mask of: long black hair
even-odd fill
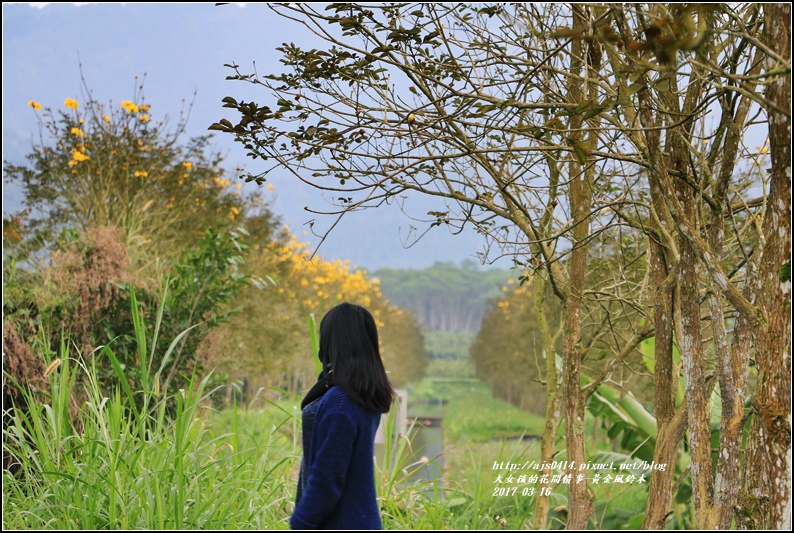
[[[344,302],[329,310],[321,321],[320,330],[320,357],[326,368],[330,368],[330,377],[333,384],[343,389],[354,402],[367,410],[385,413],[389,411],[394,393],[388,378],[379,352],[377,327],[374,318],[368,310],[355,304]]]

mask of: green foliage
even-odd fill
[[[8,286],[17,287],[14,299],[4,302],[4,310],[21,331],[23,338],[28,344],[39,334],[46,339],[61,328],[95,366],[95,378],[100,389],[108,391],[118,382],[118,370],[122,371],[134,382],[143,383],[148,374],[146,356],[140,349],[141,339],[129,336],[128,331],[144,332],[151,338],[159,338],[161,342],[153,347],[148,364],[164,365],[163,392],[184,388],[199,361],[198,347],[209,332],[227,319],[233,310],[229,304],[250,279],[240,271],[247,248],[241,232],[210,229],[198,243],[184,249],[173,268],[174,276],[164,294],[160,295],[151,289],[138,288],[126,281],[130,275],[122,270],[107,269],[104,265],[113,264],[125,248],[111,236],[90,232],[86,238],[78,234],[66,250],[63,263],[57,263],[46,277],[50,282],[35,288],[28,282],[21,286],[15,281],[16,271],[9,269]],[[117,356],[112,360],[95,351],[112,342]],[[136,313],[141,313],[147,320],[148,327],[137,323]],[[47,346],[48,350],[57,350],[57,346]],[[178,337],[179,341],[175,347],[170,346]],[[159,319],[154,323],[155,312]]]
[[[174,270],[174,277],[170,280],[165,300],[163,325],[161,333],[166,340],[175,339],[179,332],[194,329],[179,344],[172,360],[166,361],[164,354],[161,359],[168,370],[164,388],[174,387],[182,388],[190,378],[192,368],[200,362],[198,356],[200,344],[210,331],[227,320],[236,310],[230,306],[242,289],[250,284],[251,277],[241,271],[249,246],[243,240],[245,233],[241,228],[227,233],[221,230],[209,229],[196,247],[185,250]]]
[[[676,316],[659,316],[655,328],[684,329],[688,376],[690,430],[705,430],[707,380],[699,379],[715,368],[725,386],[727,426],[738,429],[742,415],[735,409],[747,392],[742,374],[750,367],[752,340],[768,341],[758,327],[730,348],[732,365],[717,364],[713,345],[731,334],[722,319],[701,324],[697,293],[707,294],[711,304],[758,325],[764,318],[741,294],[746,287],[781,295],[776,283],[790,279],[787,258],[774,257],[772,269],[755,285],[752,256],[757,258],[772,226],[763,220],[765,205],[788,186],[769,187],[762,147],[754,155],[742,141],[757,107],[761,128],[781,113],[779,107],[755,91],[772,81],[784,89],[791,74],[775,52],[787,39],[762,21],[772,12],[755,4],[709,6],[637,4],[628,10],[608,6],[524,3],[484,6],[330,4],[324,9],[294,4],[271,4],[271,11],[322,38],[318,49],[285,42],[280,66],[269,73],[242,73],[237,64],[228,78],[265,87],[261,104],[225,97],[224,104],[239,116],[210,127],[233,135],[254,156],[274,163],[264,174],[246,178],[261,184],[270,168],[287,168],[301,180],[339,198],[338,213],[374,207],[417,193],[438,200],[421,222],[430,227],[474,228],[527,271],[521,281],[540,274],[567,306],[566,329],[558,329],[561,308],[545,305],[552,329],[564,342],[565,395],[568,427],[579,434],[580,376],[633,392],[636,401],[598,391],[593,403],[609,418],[608,436],[646,456],[653,431],[646,405],[650,405],[652,381],[637,345],[651,333],[647,314],[655,299],[675,298]],[[491,308],[471,351],[478,375],[492,385],[497,396],[522,407],[542,409],[543,358],[553,370],[562,341],[541,342],[524,294],[514,291]],[[722,525],[735,505],[733,493],[712,494],[712,459],[707,442],[698,437],[698,464],[692,466],[706,526],[715,505]],[[740,476],[738,438],[718,444],[718,480],[729,486],[743,481],[743,500],[762,493],[746,464]],[[416,310],[427,328],[467,330],[432,307],[440,298],[430,285],[418,303],[401,303]],[[590,518],[585,486],[571,487],[571,527],[583,528]],[[732,99],[719,97],[737,77],[751,84]],[[771,128],[771,148],[790,145],[790,134]],[[786,469],[761,452],[752,468]],[[768,379],[788,375],[783,361],[773,361]],[[585,442],[575,437],[567,445],[581,458]],[[771,48],[758,45],[760,32],[769,30]],[[784,174],[778,164],[773,157],[771,183]],[[634,518],[637,512],[629,505],[618,518]],[[671,126],[664,118],[678,115],[689,118]],[[446,305],[464,310],[464,303],[448,298]],[[758,353],[786,354],[778,346]],[[709,192],[691,196],[690,185]],[[717,107],[716,121],[704,120]],[[431,325],[428,316],[443,318]],[[652,256],[654,273],[646,267]]]
[[[424,375],[429,378],[437,378],[441,377],[448,378],[461,378],[470,379],[476,377],[475,367],[470,359],[431,359],[428,364]]]
[[[19,267],[18,256],[12,246],[4,246],[3,251],[4,256],[3,263],[3,314],[4,320],[16,320],[20,322],[32,324],[39,313],[35,304],[37,288],[41,286],[42,282],[40,273]]]
[[[27,412],[15,409],[13,422],[5,432],[10,451],[19,459],[21,468],[17,475],[4,471],[4,529],[42,528],[75,529],[284,529],[291,510],[300,444],[300,426],[295,396],[242,411],[235,409],[214,412],[203,409],[209,397],[207,378],[192,380],[183,392],[166,396],[128,379],[119,367],[119,385],[107,397],[96,387],[95,368],[78,356],[72,358],[65,342],[58,353],[61,366],[49,376],[50,399]],[[378,495],[385,529],[517,529],[529,526],[535,497],[493,497],[494,475],[491,466],[494,460],[516,462],[535,459],[538,445],[508,438],[541,429],[542,421],[490,397],[486,386],[474,380],[429,380],[415,389],[410,398],[439,397],[447,400],[444,424],[449,468],[440,484],[409,484],[408,476],[421,465],[413,460],[418,451],[410,440],[393,435],[393,415],[387,429],[389,462],[378,467]],[[618,528],[631,518],[626,512],[642,510],[643,491],[627,491],[617,495],[604,486],[595,488],[599,524]],[[149,356],[160,342],[138,315],[134,334],[142,359],[155,382],[158,368]],[[68,414],[80,373],[90,385],[76,417]],[[494,424],[494,412],[514,424],[507,434]],[[136,411],[132,398],[141,396],[147,408]],[[112,345],[103,352],[106,357],[117,358]],[[169,405],[174,405],[174,417],[165,416]],[[563,496],[555,493],[553,501],[564,502]]]
[[[779,279],[781,283],[789,282],[791,279],[791,261],[788,261],[781,265],[779,275]]]
[[[596,418],[601,420],[602,425],[607,431],[608,441],[618,444],[621,450],[632,453],[634,457],[648,461],[652,461],[657,434],[656,419],[630,394],[623,394],[619,391],[603,384],[594,392],[588,405],[588,409]]]
[[[434,514],[432,520],[441,520],[447,529],[516,529],[529,527],[534,506],[534,496],[493,496],[495,478],[494,461],[522,462],[536,458],[539,451],[538,441],[526,438],[542,431],[543,419],[492,397],[487,385],[475,379],[424,379],[409,391],[408,407],[410,416],[443,416],[444,454],[445,463],[442,483],[435,491],[440,491],[448,511],[439,518],[434,516],[441,511],[432,505],[420,508],[419,512],[411,512],[411,507],[404,505],[405,517],[421,516],[423,512]],[[438,505],[439,496],[435,493],[425,493],[426,501],[432,496]]]
[[[309,337],[311,342],[312,354],[317,354],[316,360],[314,362],[315,373],[319,375],[323,370],[323,365],[319,358],[319,340],[318,327],[313,313],[308,316]]]

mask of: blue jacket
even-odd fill
[[[354,403],[341,388],[333,386],[321,397],[303,408],[303,440],[304,452],[301,466],[295,508],[289,523],[292,529],[383,529],[377,502],[374,473],[374,438],[381,417],[380,413],[368,411]]]

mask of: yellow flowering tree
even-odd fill
[[[165,122],[154,121],[142,93],[137,92],[131,100],[104,104],[89,97],[83,102],[70,97],[53,110],[34,100],[27,102],[38,118],[40,134],[24,164],[4,163],[6,180],[18,183],[23,189],[26,207],[39,216],[29,221],[29,229],[40,232],[44,242],[52,242],[63,228],[82,230],[97,226],[119,226],[135,258],[172,257],[184,246],[198,241],[206,229],[212,226],[239,222],[245,207],[241,191],[234,188],[224,175],[220,155],[211,152],[208,136],[184,140],[184,120],[180,120],[174,129],[167,129]]]
[[[309,333],[308,317],[313,314],[318,325],[325,313],[333,306],[344,301],[364,306],[372,312],[379,330],[381,355],[392,382],[398,386],[419,379],[423,374],[427,359],[419,326],[411,315],[392,305],[383,297],[378,281],[370,279],[366,271],[352,268],[348,261],[330,261],[317,257],[311,258],[307,246],[285,230],[281,238],[260,247],[249,256],[246,264],[252,274],[270,278],[272,285],[267,291],[248,290],[234,303],[243,309],[206,342],[204,357],[210,359],[233,378],[247,377],[250,387],[278,387],[299,393],[306,390],[316,379]]]
[[[149,327],[153,327],[160,302],[165,307],[155,359],[161,358],[173,339],[190,328],[191,333],[181,338],[167,367],[163,387],[184,387],[191,374],[199,341],[234,309],[229,304],[248,279],[239,270],[248,247],[238,227],[249,217],[253,240],[269,240],[273,217],[264,204],[253,210],[257,197],[243,197],[241,187],[234,187],[220,165],[221,157],[210,150],[208,136],[185,140],[183,119],[173,129],[152,118],[152,108],[139,93],[130,100],[103,104],[89,97],[81,100],[69,97],[53,109],[33,100],[27,103],[38,118],[40,133],[24,164],[4,162],[5,180],[21,185],[26,211],[7,220],[10,247],[4,247],[4,318],[21,338],[20,345],[28,348],[39,339],[58,340],[63,331],[85,356],[112,338],[114,350],[133,382],[141,371],[136,347],[129,335],[133,330],[129,286],[134,286]],[[112,383],[116,375],[105,358],[98,361],[101,384]],[[50,253],[30,255],[30,251],[43,247]],[[18,351],[36,358],[36,350]],[[168,279],[170,284],[166,294],[163,289]],[[25,262],[30,256],[41,260]]]

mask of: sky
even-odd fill
[[[235,62],[245,68],[256,64],[259,71],[280,69],[278,46],[291,41],[305,48],[322,44],[296,24],[272,15],[264,4],[232,4],[216,7],[214,3],[40,4],[4,3],[2,17],[3,76],[2,81],[2,160],[22,164],[38,130],[35,113],[27,104],[31,99],[57,110],[67,97],[85,101],[81,74],[97,102],[130,100],[142,79],[147,103],[151,104],[153,121],[168,115],[175,119],[183,107],[193,101],[188,127],[188,136],[206,135],[208,126],[222,118],[234,119],[234,111],[222,108],[221,98],[264,99],[251,85],[224,79],[232,72],[222,65]],[[409,248],[412,221],[395,205],[345,216],[316,252],[326,259],[349,259],[353,266],[373,271],[382,268],[426,268],[439,261],[461,262],[484,250],[484,239],[472,231],[452,236],[445,227],[435,228]],[[319,192],[297,181],[285,172],[271,174],[272,191],[265,191],[272,209],[300,240],[315,248],[321,241],[308,231],[308,222],[313,220],[316,233],[332,227],[336,219],[306,213],[304,205],[319,209],[329,206]],[[212,145],[224,155],[225,169],[243,168],[256,173],[256,163],[246,157],[242,146],[235,144],[230,136],[215,135]],[[3,182],[3,215],[21,210],[23,197],[20,190]],[[447,210],[422,198],[408,198],[407,206],[412,213],[423,214],[430,210]],[[511,263],[505,258],[493,265],[508,269]],[[256,184],[245,184],[246,190],[257,188]]]

